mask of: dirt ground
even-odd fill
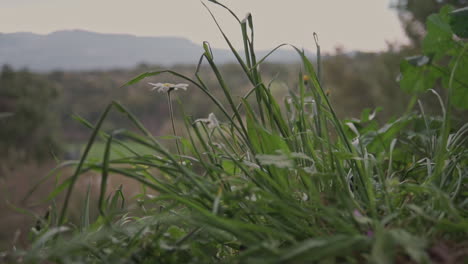
[[[60,175],[59,182],[71,176],[73,172],[73,168],[66,168],[61,170],[39,186],[31,195],[30,192],[36,184],[49,174],[54,167],[58,166],[53,161],[40,164],[31,163],[24,165],[13,167],[2,166],[0,172],[0,251],[10,250],[13,247],[25,248],[29,245],[28,234],[37,221],[36,216],[40,217],[44,215],[52,202],[43,200],[50,194],[56,184],[57,176]],[[82,207],[88,185],[91,187],[91,205],[96,204],[100,185],[100,175],[96,173],[88,173],[81,176],[73,193],[70,209],[68,210],[70,218],[77,218]],[[136,194],[139,189],[139,184],[131,180],[118,176],[114,176],[110,175],[107,189],[109,193],[115,191],[120,185],[124,186],[123,190],[126,197],[130,197]],[[59,208],[63,201],[63,193],[54,200]]]

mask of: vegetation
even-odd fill
[[[60,140],[56,133],[58,126],[58,117],[55,100],[60,94],[59,86],[39,75],[24,71],[15,72],[5,65],[0,73],[0,113],[4,113],[3,118],[0,118],[0,124],[1,128],[0,133],[0,167],[2,163],[21,162],[31,159],[40,160],[44,160],[54,152],[59,152],[59,146]]]
[[[398,10],[399,16],[406,34],[414,47],[420,48],[423,39],[426,33],[425,26],[426,20],[428,16],[439,11],[443,6],[448,4],[457,8],[461,8],[467,5],[468,2],[465,0],[394,0],[394,7]]]
[[[1,100],[6,102],[5,106],[13,104],[11,97],[3,95],[9,90],[21,90],[21,85],[29,84],[32,90],[28,96],[24,95],[23,98],[34,98],[33,92],[56,90],[54,97],[48,99],[48,107],[44,107],[41,101],[30,100],[27,107],[40,109],[39,113],[47,114],[51,122],[30,122],[26,119],[3,119],[3,124],[18,128],[35,125],[43,128],[57,140],[59,147],[54,147],[52,151],[47,146],[39,150],[41,137],[29,138],[28,147],[37,149],[26,151],[30,153],[38,152],[42,160],[53,159],[53,153],[59,158],[77,158],[77,149],[82,149],[90,132],[71,117],[78,115],[88,120],[96,120],[102,110],[101,102],[119,101],[134,113],[150,132],[156,135],[163,135],[171,131],[169,115],[165,97],[161,96],[148,96],[149,86],[145,83],[140,83],[128,88],[115,88],[143,71],[162,69],[158,66],[141,65],[135,69],[98,72],[56,72],[39,74],[23,71],[13,71],[10,67],[5,67],[18,81],[14,86],[0,83]],[[394,50],[384,54],[357,53],[350,56],[344,52],[322,58],[322,79],[330,93],[329,98],[334,102],[336,114],[341,118],[359,117],[362,109],[379,107],[383,109],[378,117],[379,121],[387,120],[392,116],[398,115],[404,112],[404,104],[395,104],[391,102],[408,100],[406,94],[398,88],[396,77],[399,71],[398,63],[405,56]],[[288,94],[287,87],[297,86],[297,73],[300,69],[300,64],[275,64],[266,62],[262,63],[262,76],[265,83],[273,82],[271,88],[275,98],[281,98]],[[181,96],[177,99],[194,118],[201,118],[211,112],[219,114],[214,103],[207,102],[203,92],[192,89],[189,96]],[[250,90],[250,82],[243,74],[242,68],[234,64],[223,64],[218,67],[225,77],[225,81],[231,85],[234,97],[242,96]],[[200,74],[208,87],[217,87],[216,77],[206,65],[200,65]],[[127,119],[112,113],[105,122],[106,128],[127,126]],[[22,152],[20,138],[12,137],[13,133],[8,132],[9,136],[0,138],[1,144],[8,144],[13,148],[18,147],[17,152]],[[191,77],[196,66],[179,66],[170,69]],[[176,78],[167,75],[164,81],[177,82]],[[223,100],[219,90],[214,89],[210,91]],[[17,109],[0,109],[12,113]],[[180,116],[179,108],[175,107],[175,113]],[[26,74],[35,78],[20,78]],[[11,161],[18,160],[12,155]],[[437,105],[429,109],[438,109]]]
[[[423,45],[425,56],[402,63],[401,87],[416,94],[433,87],[435,81],[441,79],[447,91],[445,100],[434,90],[434,96],[440,99],[442,117],[426,115],[423,101],[409,100],[409,109],[398,118],[381,125],[375,120],[379,110],[364,110],[359,119],[340,120],[332,104],[329,91],[323,85],[320,49],[317,42],[318,62],[315,66],[301,50],[294,47],[302,62],[295,86],[288,88],[287,97],[280,102],[275,95],[275,80],[266,82],[260,69],[264,59],[255,57],[253,37],[253,17],[249,14],[243,21],[230,12],[239,23],[244,43],[244,54],[232,49],[251,89],[241,96],[234,96],[235,91],[216,64],[206,41],[200,63],[206,62],[218,85],[209,87],[198,66],[194,78],[171,70],[151,71],[142,74],[126,83],[124,87],[131,87],[150,77],[169,78],[189,84],[188,92],[167,89],[166,109],[178,108],[180,112],[167,112],[176,126],[184,127],[185,133],[161,138],[154,136],[124,105],[115,101],[106,107],[94,125],[83,118],[76,118],[92,132],[81,159],[63,164],[74,168],[74,174],[60,183],[48,198],[52,202],[61,192],[65,192],[64,203],[58,209],[53,202],[50,210],[31,231],[32,246],[25,250],[18,249],[5,254],[6,261],[71,263],[75,262],[98,263],[360,263],[430,262],[457,263],[467,258],[468,160],[467,142],[468,124],[457,126],[452,121],[453,107],[466,107],[458,98],[466,96],[467,54],[465,36],[456,27],[458,19],[467,19],[465,14],[445,8],[428,19],[428,33]],[[79,221],[67,217],[72,193],[80,176],[89,170],[100,174],[100,188],[97,201],[98,217],[92,217],[91,192],[87,192]],[[215,114],[198,120],[171,96],[187,97],[195,90],[206,95],[204,100],[216,105]],[[106,183],[117,174],[139,182],[142,187],[141,193],[131,198],[122,196],[122,188],[109,192]],[[110,113],[120,113],[134,126],[130,129],[105,128]],[[89,158],[90,152],[100,138],[105,144],[99,160]],[[178,145],[177,151],[170,151],[162,139]],[[432,76],[433,63],[446,74]],[[442,41],[445,45],[431,45],[431,39]],[[441,52],[450,55],[443,62],[439,61]],[[231,43],[220,27],[221,34]]]

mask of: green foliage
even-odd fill
[[[4,66],[0,74],[0,112],[3,112],[3,118],[0,118],[0,150],[0,159],[9,162],[17,162],[31,159],[38,160],[50,159],[54,154],[59,152],[59,138],[57,133],[58,119],[58,114],[54,104],[55,101],[59,95],[59,89],[54,83],[47,80],[39,75],[23,71],[14,72],[9,66]]]
[[[215,87],[208,87],[198,66],[193,78],[173,71],[148,71],[127,82],[128,88],[149,77],[176,76],[189,84],[191,89],[201,91],[217,108],[219,120],[208,125],[203,121],[184,115],[186,136],[170,137],[181,142],[180,153],[174,154],[157,138],[122,104],[114,101],[105,108],[95,125],[80,119],[92,132],[81,159],[63,165],[73,165],[74,173],[55,188],[51,199],[64,190],[66,194],[61,210],[53,210],[52,217],[44,220],[46,228],[33,232],[31,249],[10,251],[7,257],[29,263],[51,262],[64,263],[303,263],[394,263],[402,260],[424,264],[431,260],[430,249],[447,240],[453,243],[466,243],[468,158],[466,149],[468,124],[456,129],[450,126],[449,111],[441,118],[427,116],[421,104],[421,113],[409,113],[382,126],[375,120],[379,109],[363,111],[360,119],[342,120],[338,118],[314,65],[301,50],[294,47],[303,65],[283,107],[273,95],[272,85],[264,82],[254,50],[252,15],[243,20],[215,0],[210,0],[228,10],[242,29],[245,59],[231,44],[224,32],[219,28],[229,45],[251,87],[251,91],[240,97],[234,96],[232,87],[217,66],[207,43],[199,64],[206,60],[218,83]],[[101,186],[98,201],[99,217],[91,220],[89,199],[90,191],[86,194],[81,220],[73,224],[68,217],[71,196],[80,177],[87,171],[97,171]],[[107,191],[108,178],[119,175],[140,183],[143,190],[130,204],[123,195],[122,186],[110,195]],[[124,116],[133,125],[131,129],[105,129],[105,122],[112,113]],[[100,160],[89,159],[93,148],[101,138],[104,142]],[[117,156],[113,154],[118,147],[128,150]],[[466,256],[463,252],[455,262]]]
[[[450,25],[453,31],[458,37],[463,38],[468,38],[468,7],[464,7],[466,8],[461,8],[456,10],[451,13],[450,21]]]
[[[468,43],[462,39],[454,37],[453,26],[458,27],[459,23],[450,23],[450,21],[458,21],[468,18],[468,14],[459,10],[453,11],[450,7],[446,6],[440,10],[439,14],[430,15],[427,20],[427,34],[423,41],[423,55],[419,56],[411,57],[401,63],[401,69],[402,77],[400,81],[401,88],[412,93],[419,93],[435,87],[437,82],[441,81],[443,87],[449,90],[448,94],[452,104],[456,107],[464,109],[468,109],[468,67],[468,53],[467,51]],[[462,30],[457,27],[457,31]]]
[[[394,0],[394,6],[399,12],[399,16],[406,34],[410,40],[412,45],[420,49],[421,42],[425,35],[425,30],[424,26],[428,17],[432,14],[436,13],[445,5],[451,5],[457,8],[461,8],[467,5],[467,0]]]

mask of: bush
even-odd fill
[[[45,160],[49,159],[59,152],[58,113],[55,110],[55,101],[59,94],[59,87],[55,84],[40,76],[29,72],[25,70],[16,72],[8,66],[4,65],[0,74],[0,112],[9,113],[10,115],[0,119],[0,147],[2,150],[0,154],[0,160],[17,163],[27,160]]]

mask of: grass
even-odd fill
[[[156,138],[118,101],[108,105],[95,125],[81,119],[93,132],[80,160],[70,164],[75,165],[75,173],[56,188],[55,193],[67,192],[61,207],[52,209],[48,216],[40,220],[41,225],[32,232],[30,249],[10,252],[5,258],[31,263],[49,262],[60,263],[84,262],[91,263],[358,263],[366,262],[379,263],[409,262],[428,263],[444,257],[436,249],[452,243],[450,254],[457,262],[466,256],[467,218],[467,142],[468,125],[457,128],[449,127],[448,118],[427,117],[420,102],[420,109],[381,126],[374,119],[376,113],[364,112],[359,120],[338,120],[315,65],[299,49],[295,48],[302,62],[304,72],[298,72],[298,86],[289,88],[289,97],[282,102],[273,96],[269,84],[263,83],[259,66],[265,59],[255,57],[253,37],[253,20],[251,14],[242,20],[231,12],[241,29],[245,52],[239,54],[209,11],[250,82],[252,90],[239,100],[232,96],[231,89],[216,64],[207,41],[199,63],[207,62],[214,73],[227,105],[215,97],[197,72],[193,78],[171,71],[146,72],[128,82],[125,86],[134,84],[152,76],[174,75],[190,85],[190,89],[199,89],[218,107],[218,120],[192,120],[188,115],[173,118],[183,118],[187,137],[171,137],[173,142],[180,141],[180,155],[171,152]],[[71,222],[67,218],[71,195],[81,174],[90,170],[98,171],[102,180],[97,204],[101,216],[91,219],[89,192],[86,197],[79,221]],[[121,189],[107,196],[107,179],[116,173],[140,183],[143,190],[134,205],[124,206]],[[121,129],[105,132],[100,128],[112,110],[128,117],[138,131]],[[145,190],[153,190],[158,195],[150,195]]]
[[[142,155],[148,155],[153,154],[152,150],[146,147],[136,143],[132,142],[123,142],[124,146],[116,144],[113,145],[110,154],[110,159],[116,159],[120,158],[127,157],[133,154],[134,151]],[[105,142],[97,142],[93,144],[93,145],[88,154],[88,159],[94,161],[98,161],[102,159],[102,154],[105,150],[106,144]],[[70,156],[74,155],[81,156],[85,148],[86,144],[69,144],[66,148],[66,152]]]

